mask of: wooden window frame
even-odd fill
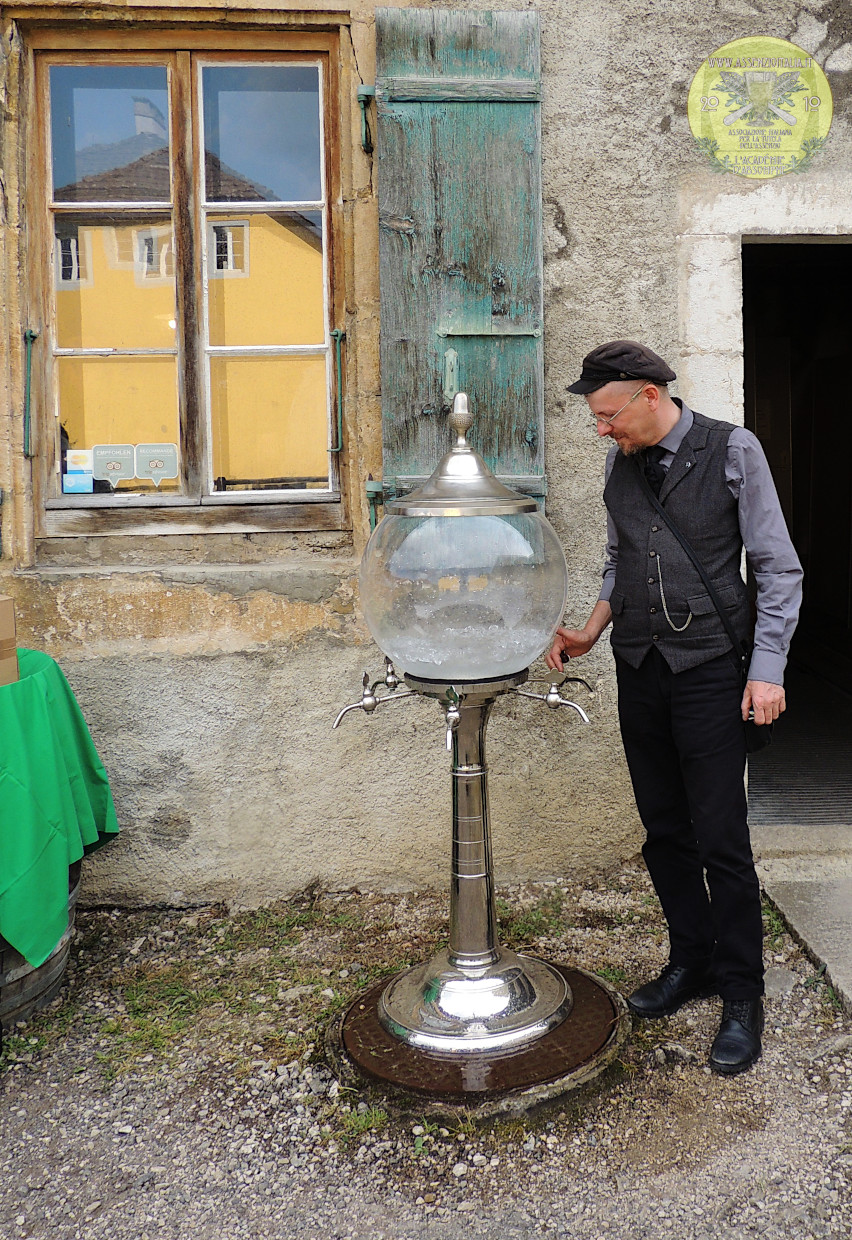
[[[87,27],[84,39],[70,28],[33,28],[26,37],[34,59],[35,97],[31,130],[34,135],[32,249],[32,313],[44,336],[32,376],[34,465],[33,490],[37,538],[114,534],[237,533],[343,530],[350,528],[341,486],[341,445],[335,442],[336,368],[328,363],[330,490],[311,492],[207,492],[209,433],[207,422],[203,302],[201,170],[197,155],[201,140],[197,79],[202,64],[310,61],[321,64],[326,237],[327,328],[343,322],[344,308],[342,246],[338,235],[342,225],[339,96],[339,39],[337,31],[183,29],[177,22],[167,29],[141,27],[133,32]],[[59,450],[53,370],[54,292],[50,278],[53,238],[48,135],[48,74],[51,64],[166,64],[169,72],[173,188],[171,211],[175,236],[181,235],[176,264],[176,316],[178,325],[180,448],[187,495],[57,495],[55,485]],[[69,203],[64,212],[73,214],[79,204]]]

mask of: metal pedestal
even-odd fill
[[[484,737],[490,712],[496,698],[527,680],[526,670],[510,678],[453,686],[406,676],[406,683],[416,692],[441,699],[454,707],[448,738],[452,743],[453,828],[449,947],[431,960],[399,975],[390,982],[379,999],[378,1018],[386,1030],[409,1045],[426,1051],[456,1054],[512,1052],[538,1039],[560,1024],[572,1010],[572,994],[563,974],[548,964],[501,947],[497,941]]]

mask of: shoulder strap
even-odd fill
[[[685,536],[665,509],[648,482],[637,454],[634,458],[641,485],[647,496],[660,516],[677,539],[698,573],[705,588],[721,620],[735,652],[739,652],[744,671],[747,671],[748,648],[746,643],[737,638],[730,620],[726,613],[701,561]]]

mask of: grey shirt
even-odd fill
[[[738,506],[739,526],[749,565],[754,575],[757,589],[757,615],[749,679],[781,685],[790,643],[797,621],[802,595],[802,569],[788,532],[766,457],[756,436],[744,428],[735,426],[728,441],[725,468],[727,485]],[[667,471],[683,439],[693,425],[693,414],[683,401],[675,400],[681,408],[681,418],[658,445],[666,449],[660,465]],[[613,520],[607,515],[607,544],[600,601],[609,601],[614,584],[618,557],[617,534]],[[605,474],[608,481],[618,449],[614,444],[607,455]]]

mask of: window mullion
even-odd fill
[[[181,459],[187,493],[199,497],[204,489],[203,480],[207,473],[203,424],[201,322],[200,252],[197,169],[199,164],[193,154],[193,132],[195,120],[195,106],[193,97],[191,55],[187,52],[177,52],[172,84],[172,113],[174,140],[172,189],[174,206],[174,226],[176,253],[176,283],[178,339],[181,362],[178,377],[181,414]]]

